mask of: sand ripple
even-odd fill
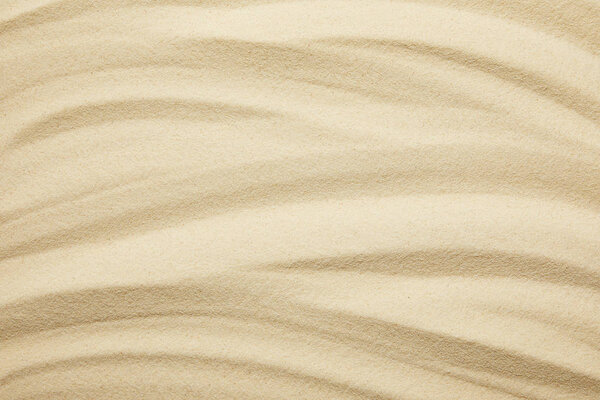
[[[3,0],[0,11],[0,399],[503,399],[599,399],[600,393],[600,3],[594,0],[419,0],[413,1],[303,0]]]

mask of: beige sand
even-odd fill
[[[0,0],[0,399],[432,399],[600,399],[600,3],[596,0],[304,0]]]

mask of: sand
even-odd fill
[[[600,3],[596,0],[314,0],[1,0],[0,5],[0,399],[440,399],[600,399]]]

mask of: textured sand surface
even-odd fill
[[[304,0],[0,0],[0,399],[432,399],[600,399],[600,2],[596,0]]]

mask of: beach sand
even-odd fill
[[[399,399],[403,400],[600,399],[600,3],[596,0],[304,0],[0,0],[0,399]]]

